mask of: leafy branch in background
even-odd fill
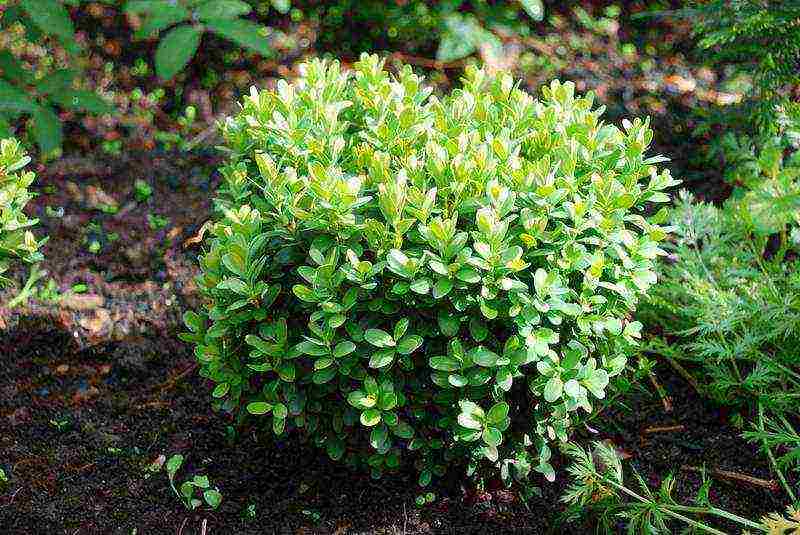
[[[169,0],[130,0],[125,7],[125,11],[129,16],[141,18],[141,25],[135,33],[136,38],[142,39],[162,34],[155,53],[155,64],[156,72],[161,79],[169,80],[179,73],[191,60],[197,51],[203,34],[208,31],[265,56],[270,55],[271,51],[267,38],[267,28],[245,18],[253,10],[250,5],[240,0],[182,0],[177,2]]]
[[[800,510],[794,507],[787,508],[786,517],[774,512],[757,522],[713,506],[709,501],[710,481],[704,479],[693,505],[679,504],[673,497],[675,479],[670,475],[666,476],[657,491],[652,490],[638,473],[634,472],[636,486],[626,485],[622,463],[611,445],[598,441],[590,451],[572,443],[564,445],[564,451],[573,463],[566,469],[573,481],[560,500],[569,506],[564,515],[565,521],[575,521],[590,515],[595,521],[596,533],[619,534],[618,523],[626,524],[628,533],[665,534],[676,533],[673,528],[677,525],[683,525],[695,532],[723,535],[727,533],[710,524],[712,520],[721,520],[756,532],[780,535],[800,532]]]
[[[462,13],[458,9],[460,2],[442,2],[442,27],[440,40],[436,55],[437,61],[448,62],[464,58],[473,54],[483,47],[487,47],[495,56],[499,56],[502,51],[499,38],[482,24],[483,14]],[[519,4],[530,17],[536,21],[542,20],[544,13],[544,8],[541,0],[519,0]]]
[[[424,60],[434,55],[437,62],[447,63],[463,59],[479,51],[489,54],[499,54],[501,50],[500,34],[517,34],[529,31],[529,22],[543,20],[544,8],[542,0],[509,0],[502,2],[450,0],[437,1],[423,0],[410,0],[402,2],[385,2],[381,0],[339,0],[331,2],[319,2],[308,0],[294,0],[291,5],[298,13],[319,26],[317,46],[323,50],[328,49],[340,55],[356,55],[360,52],[374,53],[381,50],[421,56]]]
[[[56,111],[57,107],[94,114],[110,113],[114,109],[108,102],[94,92],[78,88],[77,81],[79,72],[74,68],[60,68],[42,74],[36,73],[33,67],[18,57],[9,49],[0,48],[0,137],[11,135],[11,124],[24,116],[30,117],[29,133],[38,146],[43,157],[48,157],[59,151],[63,141],[63,127]],[[80,51],[76,43],[73,23],[64,4],[56,0],[21,0],[18,5],[12,5],[4,10],[1,25],[5,31],[19,24],[25,33],[25,39],[32,43],[40,41],[43,35],[55,39],[73,56]]]
[[[732,66],[737,72],[747,74],[751,77],[753,86],[746,104],[750,115],[760,130],[775,131],[775,118],[779,105],[788,100],[790,89],[800,83],[800,4],[795,0],[712,0],[703,2],[693,1],[686,14],[692,17],[694,33],[699,39],[698,47],[706,53],[706,59],[714,64]]]

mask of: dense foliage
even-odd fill
[[[13,260],[20,260],[31,263],[41,260],[41,254],[37,251],[44,241],[36,239],[30,228],[36,224],[37,220],[31,219],[22,211],[32,196],[28,189],[36,177],[33,172],[21,170],[30,160],[17,140],[10,138],[0,140],[0,285],[9,282],[3,275],[9,268]]]
[[[367,462],[375,475],[398,466],[405,450],[417,450],[422,485],[453,460],[468,459],[470,474],[484,460],[499,468],[504,479],[527,476],[532,467],[553,478],[547,443],[567,440],[573,423],[605,395],[610,380],[625,370],[626,356],[640,335],[641,324],[629,320],[638,298],[655,282],[653,264],[668,230],[640,215],[650,203],[669,200],[662,190],[676,184],[669,174],[654,167],[662,159],[644,155],[653,135],[645,121],[625,122],[623,129],[603,123],[591,97],[576,97],[572,83],[552,82],[539,101],[517,88],[508,74],[491,77],[479,69],[468,69],[461,89],[439,100],[409,68],[390,76],[376,56],[364,56],[350,73],[334,62],[311,61],[295,83],[280,82],[275,91],[252,91],[239,114],[223,126],[230,155],[218,204],[223,215],[213,226],[199,281],[208,308],[186,316],[203,374],[214,382],[218,408],[268,415],[276,435],[298,428],[336,459]]]

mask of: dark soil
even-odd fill
[[[210,410],[208,385],[195,374],[191,350],[177,339],[180,311],[198,305],[192,281],[197,247],[182,245],[210,215],[210,191],[215,185],[215,156],[149,153],[148,157],[73,159],[40,170],[39,193],[32,207],[50,238],[45,250],[45,266],[62,295],[58,302],[41,295],[19,310],[0,309],[0,465],[10,480],[0,488],[0,534],[321,533],[544,533],[556,530],[564,479],[551,484],[541,481],[541,495],[524,503],[504,489],[479,492],[462,486],[455,470],[431,489],[438,499],[422,510],[413,503],[418,491],[413,473],[403,472],[375,481],[329,460],[325,454],[294,439],[279,445],[252,428],[235,435],[227,418]],[[702,479],[691,467],[725,470],[771,481],[770,469],[755,447],[744,442],[725,414],[708,405],[666,368],[658,376],[673,402],[669,413],[659,398],[642,392],[628,400],[629,410],[610,410],[592,424],[601,431],[582,431],[581,440],[611,439],[650,484],[656,485],[672,470],[678,470],[677,499],[690,503]],[[181,482],[197,472],[208,475],[225,497],[219,510],[188,513],[170,489],[165,472],[151,474],[147,467],[159,458],[181,452],[188,460],[179,475]],[[784,507],[782,492],[723,478],[712,487],[712,502],[750,518]],[[137,178],[148,180],[155,192],[147,202],[136,202],[132,185]],[[160,231],[149,228],[147,214],[169,215],[170,223]],[[98,197],[120,206],[116,215],[96,209]],[[64,217],[48,217],[44,206],[63,206]],[[91,239],[99,240],[103,249],[95,255],[86,248]],[[87,286],[83,294],[71,291],[76,282]]]

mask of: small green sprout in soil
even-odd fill
[[[185,481],[177,488],[175,478],[178,471],[184,463],[184,457],[178,453],[169,458],[166,463],[166,469],[170,485],[176,495],[188,510],[194,510],[205,504],[212,509],[217,509],[221,503],[222,499],[222,495],[217,487],[212,487],[207,476],[203,475],[196,475],[191,479]]]
[[[137,179],[134,184],[134,194],[137,201],[141,202],[145,202],[150,199],[153,193],[152,185],[143,180]]]
[[[160,230],[164,228],[170,224],[170,219],[166,217],[160,215],[154,214],[148,214],[147,219],[149,227],[153,230]]]

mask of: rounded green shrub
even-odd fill
[[[568,440],[570,428],[606,394],[610,379],[623,372],[642,325],[629,319],[638,299],[655,281],[653,264],[668,230],[641,215],[650,203],[668,201],[663,189],[676,184],[667,171],[658,172],[654,165],[664,159],[644,155],[653,135],[646,121],[625,122],[623,129],[603,123],[591,97],[575,97],[573,84],[553,82],[537,100],[516,86],[511,77],[468,68],[461,89],[438,99],[408,67],[391,76],[377,57],[365,56],[348,72],[335,62],[311,61],[294,83],[279,82],[275,91],[253,91],[223,129],[230,156],[217,204],[221,216],[211,227],[198,284],[207,304],[202,312],[185,315],[202,373],[214,383],[215,406],[243,417],[260,414],[278,436],[296,430],[338,459],[369,466],[376,477],[408,457],[416,463],[423,486],[449,463],[463,463],[469,472],[494,466],[506,481],[527,476],[532,469],[554,478],[548,444]]]
[[[10,268],[12,260],[20,260],[31,263],[40,261],[42,257],[38,250],[44,241],[37,241],[30,229],[38,221],[29,217],[22,211],[33,196],[28,189],[36,177],[33,172],[21,171],[30,161],[20,143],[12,138],[0,140],[0,287],[10,281],[2,275]]]

